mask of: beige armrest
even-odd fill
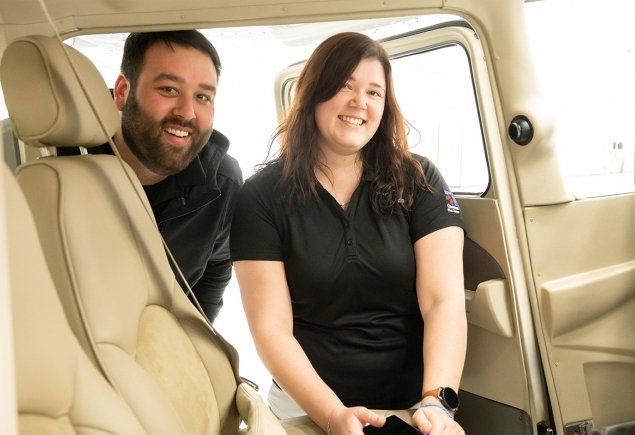
[[[244,382],[239,384],[236,393],[236,401],[239,413],[243,420],[247,424],[246,435],[287,435],[279,421],[267,406],[258,392],[251,386]]]
[[[514,332],[507,292],[506,280],[502,279],[492,279],[478,284],[476,291],[465,290],[467,319],[469,323],[483,328],[489,331],[507,338],[512,337]]]

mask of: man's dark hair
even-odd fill
[[[131,84],[132,89],[136,87],[137,82],[143,63],[145,54],[149,48],[158,43],[162,43],[171,48],[175,45],[194,48],[209,55],[214,65],[218,77],[220,78],[221,68],[221,64],[219,56],[216,50],[209,40],[201,33],[195,30],[186,30],[182,31],[144,32],[132,33],[127,37],[124,48],[121,66],[121,72],[128,80]]]

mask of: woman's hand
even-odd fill
[[[416,428],[424,434],[431,435],[464,435],[465,433],[461,427],[455,420],[448,416],[447,412],[439,408],[430,406],[430,407],[421,408],[416,411],[413,416],[413,423]]]
[[[333,410],[329,419],[327,431],[329,435],[363,435],[363,429],[366,425],[381,426],[385,425],[385,416],[375,413],[364,407],[346,407],[342,406]]]

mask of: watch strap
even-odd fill
[[[424,393],[422,397],[422,398],[429,397],[431,396],[436,398],[441,401],[440,394],[443,387],[439,387],[425,392]]]

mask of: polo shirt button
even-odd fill
[[[352,239],[348,239],[347,241],[346,239],[346,246],[351,246],[353,245],[353,241]]]

